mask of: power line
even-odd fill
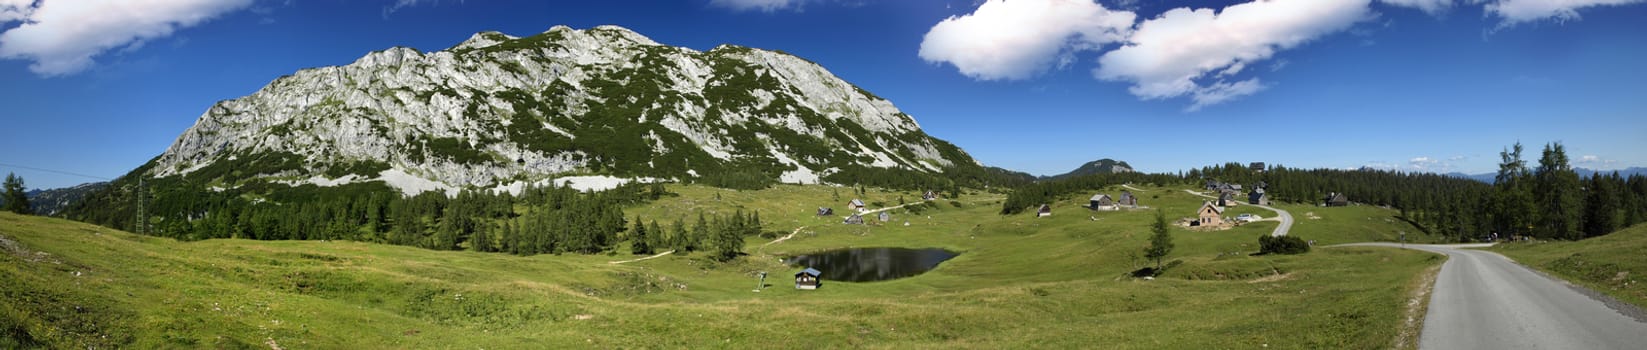
[[[115,180],[110,178],[64,171],[40,168],[6,163],[0,163],[0,166],[6,166],[37,171],[47,172],[65,175],[77,176],[81,177],[104,180]]]

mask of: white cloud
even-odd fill
[[[387,20],[391,14],[405,8],[426,5],[438,5],[443,1],[439,0],[396,0],[393,4],[383,7],[382,17]],[[462,3],[464,0],[458,0],[457,3]],[[288,4],[289,6],[290,0],[288,0]]]
[[[1593,155],[1582,155],[1577,162],[1582,164],[1589,163],[1595,163],[1601,161],[1600,157]]]
[[[757,10],[769,13],[792,8],[798,9],[806,0],[711,0],[710,4],[730,9],[734,11],[742,11]]]
[[[1387,5],[1416,8],[1432,15],[1439,15],[1445,13],[1456,4],[1483,4],[1484,15],[1498,17],[1501,21],[1498,27],[1503,28],[1518,24],[1549,19],[1560,21],[1576,20],[1580,18],[1577,10],[1588,7],[1625,5],[1643,2],[1647,0],[1378,0]]]
[[[1192,97],[1194,103],[1185,110],[1191,112],[1197,111],[1203,107],[1217,104],[1241,97],[1254,94],[1268,87],[1259,82],[1258,77],[1234,83],[1227,83],[1220,81],[1211,85],[1199,88],[1194,91]]]
[[[34,9],[33,4],[34,0],[0,0],[0,24],[26,19]]]
[[[1102,80],[1132,82],[1129,92],[1143,99],[1163,99],[1191,94],[1197,102],[1190,109],[1223,102],[1260,91],[1264,86],[1255,78],[1233,83],[1224,82],[1221,75],[1207,76],[1214,72],[1239,71],[1241,67],[1270,58],[1279,50],[1288,49],[1322,36],[1347,29],[1353,24],[1370,18],[1369,0],[1272,0],[1231,5],[1216,13],[1211,9],[1176,8],[1139,24],[1125,46],[1102,55],[1093,75]],[[1209,83],[1197,82],[1210,79],[1217,80]]]
[[[1090,0],[1022,0],[1018,1],[988,0],[970,14],[950,17],[933,26],[923,39],[919,52],[920,57],[928,62],[952,64],[963,74],[978,80],[1008,80],[1025,79],[1048,69],[1056,63],[1069,63],[1075,52],[1098,49],[1103,45],[1124,39],[1137,16],[1131,12],[1110,10]]]
[[[1379,0],[1380,2],[1389,5],[1414,8],[1432,15],[1437,15],[1445,13],[1453,4],[1455,0]]]
[[[1484,9],[1486,13],[1496,15],[1502,19],[1500,27],[1505,27],[1521,23],[1537,21],[1547,19],[1554,19],[1558,21],[1576,20],[1580,18],[1577,10],[1581,8],[1599,6],[1611,6],[1624,5],[1643,2],[1645,0],[1497,0],[1485,5]]]
[[[147,41],[172,35],[176,30],[189,27],[250,5],[253,0],[43,0],[36,2],[13,0],[0,0],[0,24],[20,21],[25,22],[0,34],[0,58],[33,60],[29,70],[43,76],[60,76],[79,72],[93,66],[95,56],[112,49],[141,47]]]

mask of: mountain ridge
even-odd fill
[[[724,44],[707,51],[663,45],[626,28],[607,25],[581,30],[558,25],[534,36],[516,37],[493,31],[480,32],[445,50],[424,53],[404,46],[374,51],[347,65],[309,68],[278,78],[251,95],[215,103],[141,175],[157,178],[179,176],[225,189],[260,181],[299,186],[381,181],[410,195],[432,189],[453,192],[461,188],[502,189],[548,183],[567,175],[719,182],[755,178],[788,183],[821,183],[842,172],[873,173],[888,169],[934,174],[956,167],[982,168],[960,148],[924,134],[914,120],[887,101],[839,78],[813,62],[781,52]],[[841,182],[866,175],[835,176]]]

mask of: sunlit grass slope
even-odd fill
[[[839,217],[815,217],[816,206],[831,206],[844,215],[844,201],[856,197],[890,206],[919,200],[919,193],[812,186],[782,186],[758,192],[670,185],[679,195],[627,210],[629,215],[669,222],[680,216],[694,221],[697,212],[759,211],[768,231],[800,232],[782,243],[748,236],[745,257],[730,263],[716,263],[694,253],[620,264],[610,262],[637,258],[629,254],[512,256],[347,242],[215,240],[184,242],[141,236],[63,220],[0,213],[0,348],[26,347],[241,348],[541,348],[587,347],[750,348],[794,345],[829,348],[1259,348],[1387,348],[1394,340],[1415,278],[1442,259],[1422,252],[1366,248],[1320,249],[1298,256],[1254,256],[1257,238],[1275,228],[1276,222],[1260,222],[1214,233],[1172,229],[1177,248],[1168,259],[1182,261],[1153,282],[1127,276],[1147,262],[1133,256],[1147,243],[1152,210],[1094,212],[1079,208],[1091,194],[1075,195],[1055,203],[1053,217],[999,216],[1001,195],[973,193],[912,212],[896,208],[885,225],[842,225]],[[827,282],[819,291],[796,291],[787,284],[796,268],[779,264],[781,256],[839,247],[943,247],[963,254],[932,271],[912,278],[870,283]],[[1322,224],[1334,216],[1375,215],[1344,208],[1320,208],[1321,221],[1299,220],[1293,231],[1330,240],[1358,239],[1354,223]],[[1174,187],[1137,191],[1143,205],[1165,210],[1170,220],[1191,215],[1202,200]],[[770,273],[766,290],[753,293],[762,270]]]

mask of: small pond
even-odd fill
[[[821,271],[823,280],[859,282],[890,280],[918,275],[934,268],[941,263],[955,257],[958,253],[936,248],[911,249],[905,248],[851,248],[826,251],[797,256],[784,260],[788,264],[804,268],[811,267]]]

